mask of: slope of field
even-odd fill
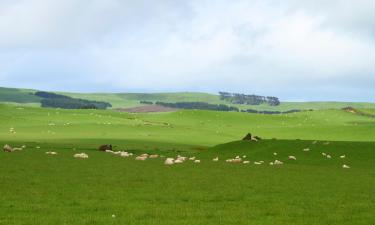
[[[24,89],[6,88],[0,87],[0,102],[19,103],[25,103],[23,104],[32,103],[39,105],[41,98],[38,97],[34,95],[35,91],[30,89]]]
[[[366,141],[374,141],[375,131],[375,118],[360,116],[340,110],[331,110],[296,113],[284,115],[261,115],[244,113],[189,110],[162,113],[132,114],[107,110],[66,110],[16,106],[0,104],[0,146],[7,144],[18,147],[26,144],[25,150],[11,153],[0,152],[0,224],[14,225],[85,224],[158,224],[162,225],[189,224],[206,225],[215,224],[247,224],[306,225],[311,224],[352,225],[375,224],[375,213],[373,189],[375,185],[375,143]],[[163,165],[164,158],[136,161],[133,157],[125,158],[98,151],[98,145],[111,142],[117,150],[126,150],[138,155],[142,153],[157,153],[171,158],[177,155],[194,156],[202,161],[198,164],[189,161],[179,165],[167,166]],[[276,140],[263,140],[259,142],[235,141],[242,138],[248,131],[265,138],[279,138]],[[237,156],[246,156],[250,164],[229,164],[223,160]],[[86,152],[90,157],[84,160],[72,158],[74,153]],[[283,160],[284,166],[270,166],[269,162],[276,159]],[[46,155],[45,151],[55,151],[59,154],[55,156]],[[287,160],[289,155],[297,156],[297,161]],[[264,165],[253,165],[254,161],[265,161]],[[322,156],[322,152],[330,154],[331,159]],[[212,158],[218,156],[220,162],[213,162]],[[351,169],[342,169],[343,164],[349,165]],[[310,148],[310,152],[302,152],[303,148]],[[330,141],[312,142],[317,139]],[[294,140],[298,138],[310,140]]]
[[[319,140],[359,141],[373,141],[375,136],[375,118],[360,116],[340,110],[311,111],[281,115],[263,115],[246,113],[191,110],[184,110],[175,112],[142,114],[132,114],[108,110],[67,110],[23,107],[19,108],[9,105],[0,105],[0,116],[2,120],[0,127],[0,140],[23,140],[49,142],[59,140],[66,142],[73,139],[77,139],[82,142],[91,142],[90,149],[100,143],[109,140],[114,143],[122,143],[126,142],[131,146],[133,142],[136,146],[151,146],[147,142],[161,142],[172,147],[182,145],[209,146],[241,139],[248,131],[264,138]],[[16,129],[16,134],[9,133],[10,128]]]
[[[149,159],[145,161],[137,161],[132,158],[123,158],[110,154],[82,148],[72,149],[71,145],[54,143],[37,145],[42,148],[36,149],[36,143],[28,143],[25,150],[13,153],[0,152],[1,183],[0,188],[0,224],[14,225],[25,224],[31,225],[68,224],[161,224],[165,225],[186,224],[208,225],[213,224],[248,224],[261,225],[265,224],[286,225],[291,224],[302,225],[319,224],[342,225],[375,224],[375,213],[373,189],[375,185],[375,147],[375,143],[332,142],[328,145],[320,142],[314,145],[311,141],[291,141],[267,140],[256,143],[236,142],[217,146],[199,154],[191,152],[164,152],[166,156],[175,156],[179,154],[187,156],[195,156],[201,160],[200,165],[189,161],[179,165],[167,166],[163,165],[163,159]],[[230,164],[223,161],[232,157],[246,155],[251,164]],[[73,154],[78,152],[86,152],[90,157],[85,160],[72,158]],[[271,166],[267,164],[275,159],[285,161],[283,166]],[[49,156],[44,153],[51,150],[58,152],[57,156]],[[296,155],[297,161],[287,161],[287,155]],[[146,151],[134,150],[135,154],[158,152],[153,150]],[[253,161],[264,160],[266,164],[254,166]],[[332,160],[322,156],[321,152],[332,154]],[[213,162],[211,158],[219,156],[219,162]],[[301,152],[306,147],[312,148],[310,152]],[[350,165],[350,169],[342,169],[343,164]],[[17,146],[25,143],[21,140],[17,140]],[[338,158],[343,154],[347,155],[345,159]],[[69,143],[79,146],[79,141]],[[279,156],[274,156],[272,152],[277,152]]]

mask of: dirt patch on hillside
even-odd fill
[[[375,117],[375,115],[363,112],[359,110],[352,107],[348,107],[341,109],[343,110],[350,113],[362,116],[373,117]]]
[[[116,109],[117,111],[135,113],[144,113],[161,112],[170,112],[179,110],[175,108],[171,108],[158,105],[145,105],[147,106],[142,106],[130,108],[124,108]]]

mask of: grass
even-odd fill
[[[356,115],[339,110],[327,110],[280,115],[262,115],[242,113],[189,110],[165,113],[131,114],[107,110],[62,110],[0,104],[0,145],[27,146],[23,151],[11,153],[0,152],[0,224],[14,225],[81,224],[158,224],[162,225],[187,224],[201,225],[218,224],[296,224],[359,225],[375,223],[375,211],[373,189],[375,185],[375,141],[374,118]],[[154,153],[170,156],[182,155],[195,156],[203,161],[199,164],[187,163],[170,167],[163,165],[163,159],[150,159],[144,162],[136,161],[132,158],[122,158],[96,150],[99,144],[112,143],[118,151],[125,149],[134,153]],[[226,164],[223,160],[237,155],[246,155],[251,162],[265,160],[265,165]],[[237,141],[248,132],[270,139],[257,142]],[[74,159],[73,154],[85,151],[90,157],[86,160]],[[269,166],[268,162],[275,159],[283,160],[285,164],[281,166]],[[58,151],[58,156],[47,156],[45,151]],[[287,155],[295,155],[298,161],[287,161]],[[322,152],[332,154],[332,160],[324,158]],[[344,163],[350,165],[351,169],[341,169]],[[212,162],[212,157],[220,157],[220,162]],[[8,131],[11,127],[17,131],[14,135]],[[302,152],[305,147],[310,147],[311,152]],[[347,155],[345,159],[338,158],[343,154]],[[314,144],[312,140],[322,140]]]
[[[170,167],[164,166],[162,159],[154,159],[143,162],[118,157],[89,149],[75,151],[69,148],[46,146],[42,145],[40,150],[30,143],[28,148],[22,152],[7,154],[0,154],[0,168],[2,172],[0,191],[0,224],[182,224],[306,224],[373,224],[375,211],[373,190],[374,184],[374,143],[331,142],[328,146],[319,143],[313,146],[310,141],[281,141],[275,140],[256,143],[236,142],[218,146],[200,154],[182,153],[186,155],[196,155],[202,160],[201,164],[188,163]],[[278,167],[266,165],[236,165],[223,162],[212,162],[210,158],[218,155],[221,159],[245,153],[250,161],[263,160],[267,162],[277,157],[271,155],[275,150],[279,153],[278,159],[284,160],[286,164]],[[72,154],[84,151],[91,157],[86,160],[73,159]],[[48,156],[43,153],[51,148],[60,154],[56,156]],[[321,151],[329,152],[334,157],[330,160],[323,159]],[[289,162],[285,159],[289,153],[297,156],[297,161]],[[352,167],[349,171],[341,168],[342,163],[348,163]],[[309,145],[312,150],[308,154],[300,150]],[[337,157],[341,154],[346,154],[348,159],[342,160]]]

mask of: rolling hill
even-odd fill
[[[141,106],[140,101],[150,101],[155,102],[157,101],[173,103],[178,102],[206,102],[212,104],[224,104],[242,109],[252,109],[262,111],[262,110],[273,111],[285,111],[297,109],[298,110],[307,110],[311,109],[315,110],[330,109],[339,109],[350,106],[354,108],[360,108],[375,109],[375,103],[357,102],[283,102],[278,106],[270,106],[266,104],[258,105],[250,105],[228,104],[228,102],[221,100],[219,96],[214,94],[194,92],[161,93],[81,93],[57,92],[56,93],[76,98],[98,101],[110,102],[114,108],[128,108]],[[5,103],[27,104],[37,106],[39,105],[41,98],[33,95],[37,90],[29,89],[6,88],[0,87],[0,102]]]

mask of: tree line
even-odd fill
[[[280,104],[280,100],[276,97],[268,96],[250,95],[235,93],[223,92],[219,92],[220,98],[222,100],[228,101],[229,102],[233,104],[242,104],[253,105],[268,104],[272,106],[276,106]]]
[[[67,96],[49,92],[39,91],[34,93],[34,95],[35,95],[42,98],[41,102],[41,106],[44,107],[58,108],[69,109],[105,109],[112,106],[110,103],[106,102],[88,100],[76,98],[74,98]]]

